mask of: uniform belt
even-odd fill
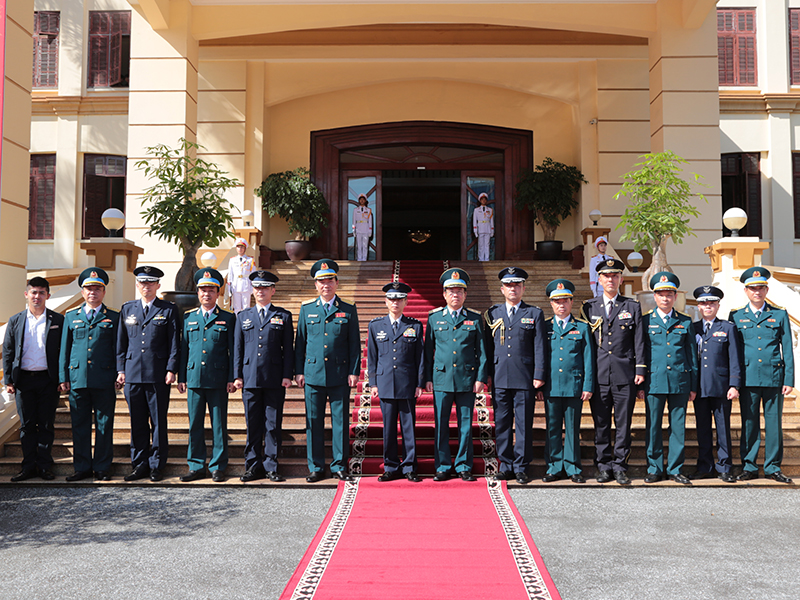
[[[21,373],[27,375],[25,376],[36,377],[49,376],[49,371],[46,369],[42,370],[34,371],[25,370],[21,370]]]

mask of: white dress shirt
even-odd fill
[[[46,339],[47,325],[46,310],[38,318],[33,315],[30,310],[26,310],[26,331],[23,337],[23,344],[20,368],[26,371],[47,371],[47,360],[45,343]]]

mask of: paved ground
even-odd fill
[[[278,598],[335,496],[333,489],[283,488],[242,489],[4,486],[0,488],[0,598],[117,599],[165,598],[190,599]],[[800,582],[796,551],[800,540],[800,492],[796,489],[661,488],[657,489],[538,489],[513,489],[512,494],[565,600],[682,600],[686,599],[771,600],[797,599]]]

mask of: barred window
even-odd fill
[[[58,88],[58,57],[59,43],[60,13],[51,11],[35,11],[34,16],[33,53],[33,79],[32,84],[34,88]]]
[[[31,155],[30,170],[29,224],[29,240],[46,240],[54,238],[55,173],[56,154],[35,154]]]
[[[89,11],[89,52],[88,87],[128,87],[129,83],[131,11]]]
[[[757,86],[756,24],[756,9],[717,9],[718,33],[718,59],[719,85],[728,86]]]
[[[124,212],[125,206],[125,193],[126,157],[106,155],[86,155],[84,162],[83,212],[82,239],[94,237],[105,237],[107,232],[103,225],[101,220],[103,212],[109,208],[118,208]]]

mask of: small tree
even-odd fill
[[[569,166],[546,157],[543,162],[532,170],[525,169],[516,185],[516,208],[529,208],[533,214],[534,222],[542,227],[545,242],[554,240],[557,228],[578,206],[576,194],[580,189],[582,183],[587,183],[581,171],[573,166]]]
[[[327,215],[329,211],[329,206],[321,191],[310,179],[310,171],[302,166],[290,171],[271,173],[254,192],[262,199],[262,208],[272,217],[278,216],[289,224],[289,233],[295,235],[297,240],[317,237],[328,224]]]
[[[690,218],[700,216],[700,210],[695,206],[697,199],[708,200],[701,194],[692,194],[690,183],[678,176],[683,170],[678,166],[688,162],[667,149],[662,152],[640,156],[644,161],[636,164],[640,169],[632,171],[623,176],[625,182],[615,198],[625,197],[632,201],[626,208],[616,229],[624,229],[619,241],[632,241],[636,250],[649,249],[653,257],[651,265],[642,276],[643,290],[649,290],[649,280],[652,275],[661,271],[673,272],[666,258],[666,244],[671,239],[676,243],[681,243],[686,235],[696,236],[689,224]],[[692,173],[695,182],[700,183],[700,175]]]
[[[149,179],[155,180],[155,184],[143,192],[143,205],[150,204],[140,212],[150,229],[147,234],[179,244],[184,256],[182,264],[176,276],[175,287],[177,291],[189,291],[194,289],[193,278],[197,270],[196,253],[203,244],[216,248],[225,237],[234,237],[231,210],[233,206],[223,195],[229,190],[242,184],[237,179],[231,178],[215,164],[196,157],[197,152],[202,146],[181,137],[178,149],[161,144],[145,149],[150,158],[139,161],[135,165]]]

